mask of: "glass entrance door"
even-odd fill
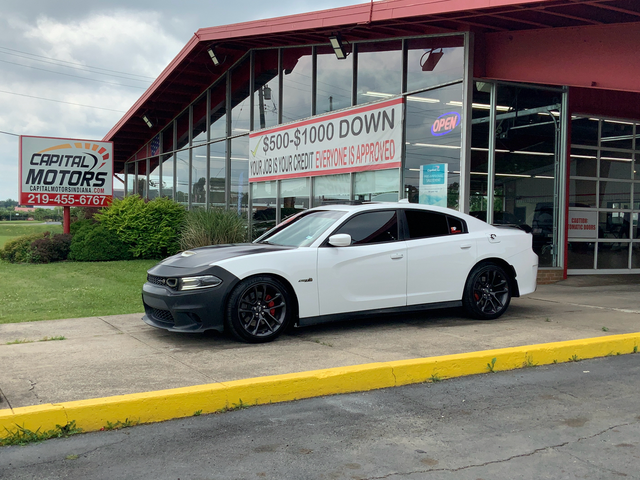
[[[470,184],[470,214],[490,223],[517,225],[533,234],[533,247],[538,256],[540,267],[553,267],[559,264],[559,239],[558,216],[559,193],[564,181],[560,162],[562,155],[561,140],[562,89],[525,87],[520,85],[498,84],[476,81],[474,87]]]

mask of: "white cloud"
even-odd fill
[[[137,0],[133,9],[129,0],[67,0],[60,2],[45,0],[16,1],[7,0],[0,20],[0,131],[25,135],[101,139],[120,119],[124,113],[177,54],[199,28],[227,24],[365,2],[358,0],[283,0],[276,5],[257,0],[222,4],[208,0],[192,0],[187,3],[162,0]],[[17,137],[0,133],[0,199],[18,199],[18,169],[19,143]],[[111,72],[64,67],[57,60],[104,69]],[[122,112],[88,108],[72,104],[88,105]],[[54,100],[50,101],[15,94]],[[130,74],[151,77],[145,79]]]

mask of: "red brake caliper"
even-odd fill
[[[266,295],[265,300],[269,301],[268,307],[272,307],[276,304],[275,303],[273,300],[270,299],[272,298],[270,295]],[[271,308],[270,312],[271,314],[271,315],[275,316],[275,309]]]

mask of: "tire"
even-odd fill
[[[508,308],[511,298],[511,279],[502,267],[493,263],[482,263],[475,266],[469,275],[465,287],[463,295],[463,306],[467,313],[473,318],[485,320],[495,319],[501,316]]]
[[[243,280],[235,287],[230,296],[227,306],[225,325],[232,335],[238,339],[250,343],[262,343],[272,341],[286,330],[291,321],[293,310],[293,302],[288,290],[281,282],[274,278],[267,276],[259,276]]]

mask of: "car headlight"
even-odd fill
[[[221,279],[215,276],[211,275],[205,275],[203,276],[189,277],[185,277],[177,279],[177,289],[181,291],[198,289],[214,287],[219,285],[223,282]]]

